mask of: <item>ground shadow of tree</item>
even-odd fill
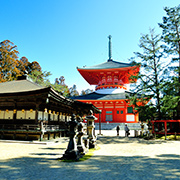
[[[161,154],[153,157],[135,155],[133,156],[123,156],[119,155],[115,156],[106,156],[96,155],[92,156],[89,160],[78,162],[74,162],[70,163],[58,161],[56,157],[61,157],[66,149],[66,147],[42,147],[40,152],[28,154],[31,156],[26,157],[22,157],[6,160],[0,160],[0,180],[30,180],[28,179],[35,180],[60,180],[70,179],[77,180],[75,179],[91,180],[98,179],[109,180],[113,179],[114,180],[118,179],[128,180],[132,179],[149,180],[156,179],[154,180],[165,179],[180,179],[180,155],[176,154]],[[159,144],[167,142],[165,141],[149,141],[137,138],[132,138],[116,137],[104,136],[97,139],[98,143],[107,144],[111,144],[132,143],[136,142],[143,144]]]
[[[11,179],[27,180],[31,179],[36,180],[46,180],[53,179],[51,180],[62,179],[60,180],[69,179],[74,179],[72,180],[81,179],[85,180],[88,179],[105,179],[103,180],[120,179],[126,180],[135,179],[145,180],[160,179],[180,179],[180,155],[176,155],[168,154],[164,155],[162,154],[157,157],[151,158],[144,156],[127,156],[129,157],[121,156],[94,156],[90,159],[85,161],[68,163],[59,161],[55,158],[34,157],[22,157],[8,160],[4,161],[0,161],[1,165],[0,174],[0,179],[3,180],[13,180]],[[51,156],[53,157],[53,152]]]
[[[168,142],[164,140],[146,140],[142,138],[128,137],[112,136],[100,136],[102,137],[98,137],[98,143],[103,144],[117,144],[130,143],[134,143],[134,142],[142,144],[160,144]]]

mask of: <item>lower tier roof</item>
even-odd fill
[[[71,99],[78,100],[117,100],[124,99],[128,99],[128,96],[131,96],[129,95],[133,93],[126,91],[122,93],[112,94],[100,94],[95,92],[84,95],[71,97]]]

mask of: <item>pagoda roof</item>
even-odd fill
[[[129,79],[130,75],[129,72],[131,72],[133,74],[137,74],[139,71],[139,66],[129,63],[125,63],[119,62],[112,60],[108,60],[107,62],[93,66],[86,67],[80,68],[77,67],[77,69],[79,72],[88,83],[92,85],[97,85],[99,82],[99,74],[100,76],[102,72],[106,73],[107,72],[115,72],[120,73],[125,75],[125,73],[127,74],[126,77],[126,83],[129,83]]]
[[[88,69],[89,70],[93,70],[108,69],[115,69],[124,68],[131,67],[135,66],[130,63],[125,63],[119,62],[112,60],[108,60],[107,62],[92,66],[87,66],[89,67],[84,66],[83,68],[78,68],[77,66],[77,69],[83,69],[81,70],[85,69],[84,70]]]
[[[110,94],[101,94],[94,92],[84,95],[71,97],[71,99],[78,100],[116,100],[123,99],[127,99],[127,96],[131,96],[129,95],[132,94],[131,92],[127,91],[123,92],[125,93]]]

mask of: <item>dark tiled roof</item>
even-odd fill
[[[127,91],[125,91],[125,93],[109,94],[99,94],[95,92],[88,94],[80,96],[76,96],[70,98],[72,99],[77,100],[114,100],[123,99],[127,99],[126,95],[127,96],[130,96],[131,93]]]
[[[20,97],[20,95],[25,96],[31,95],[35,93],[41,96],[41,93],[46,93],[40,98],[46,98],[47,94],[51,95],[49,97],[57,102],[60,102],[60,104],[56,106],[60,108],[63,106],[67,108],[66,111],[71,111],[72,109],[72,108],[76,110],[79,109],[84,113],[89,113],[89,110],[92,109],[96,113],[100,113],[100,110],[94,106],[92,105],[76,101],[72,99],[68,98],[66,98],[58,93],[53,89],[49,87],[43,87],[31,81],[26,79],[21,79],[23,80],[12,81],[8,82],[0,83],[0,97],[10,98],[15,97]]]
[[[12,93],[25,92],[38,90],[46,88],[41,86],[40,86],[37,84],[31,81],[27,80],[19,80],[15,81],[11,81],[2,83],[0,83],[0,94],[8,93]]]
[[[111,60],[108,60],[107,62],[93,66],[86,67],[80,68],[77,69],[108,69],[119,68],[129,67],[133,66],[129,63],[124,63]]]

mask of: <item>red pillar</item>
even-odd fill
[[[164,121],[164,125],[166,136],[167,134],[167,123],[168,122]]]

